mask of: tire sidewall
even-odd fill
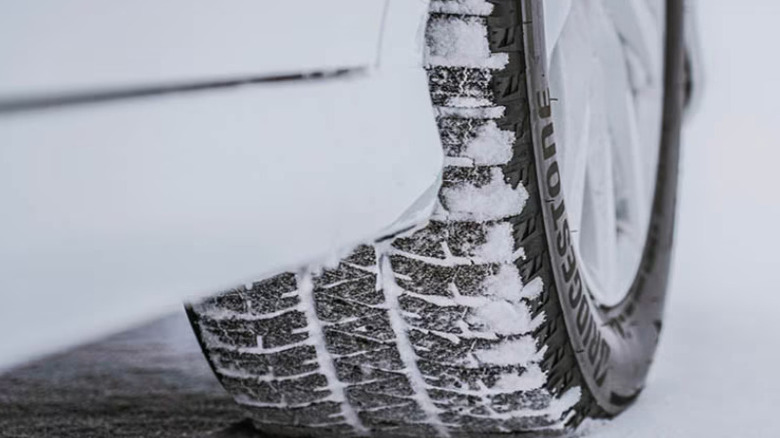
[[[637,397],[643,386],[658,343],[672,254],[678,174],[680,137],[684,93],[683,2],[679,0],[667,0],[666,15],[667,25],[663,119],[658,171],[649,227],[640,267],[626,297],[617,305],[610,307],[600,306],[589,292],[581,268],[582,264],[574,251],[562,188],[552,112],[556,110],[549,90],[543,22],[542,1],[523,0],[522,7],[525,40],[526,68],[534,156],[546,238],[554,282],[552,293],[557,293],[569,340],[584,381],[599,407],[608,415],[615,415],[623,410]]]

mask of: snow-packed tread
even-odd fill
[[[556,301],[543,229],[530,140],[519,4],[516,0],[433,0],[427,35],[429,84],[446,159],[438,206],[430,222],[389,241],[361,246],[333,267],[307,267],[233,290],[193,307],[196,330],[218,378],[247,410],[260,430],[290,436],[404,436],[415,437],[504,436],[521,433],[553,435],[584,415],[574,408],[590,402],[577,371]],[[451,36],[451,30],[482,37],[485,41],[437,41]],[[468,49],[456,50],[459,43],[470,43]]]

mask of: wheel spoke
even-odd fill
[[[581,253],[589,262],[587,268],[596,287],[603,291],[614,290],[616,278],[617,256],[616,210],[615,199],[613,151],[605,114],[594,111],[590,132],[590,145],[587,161],[586,187],[582,220]]]
[[[658,43],[659,27],[657,18],[655,14],[663,11],[657,11],[645,0],[604,0],[603,5],[623,44],[635,55],[638,62],[637,67],[641,67],[644,71],[632,73],[638,78],[643,76],[646,80],[650,80],[652,74],[656,71],[655,66],[662,61],[663,53],[663,45]]]
[[[654,189],[660,139],[663,67],[663,0],[582,0],[566,2],[567,13],[562,29],[560,17],[555,17],[547,38],[555,47],[548,47],[552,96],[557,99],[553,104],[563,188],[570,223],[590,288],[605,305],[614,304],[622,298],[634,276],[642,254]],[[552,10],[563,3],[550,0]]]
[[[555,50],[565,27],[572,8],[572,0],[549,0],[544,3],[545,25],[545,37],[546,43],[548,64],[552,59],[552,54]]]
[[[592,121],[590,104],[585,108],[581,133],[579,140],[570,156],[572,165],[574,165],[574,170],[566,175],[567,176],[564,180],[564,192],[567,198],[567,211],[569,212],[572,228],[577,235],[576,240],[581,237],[582,220],[586,189],[586,177],[587,169],[590,132]]]
[[[595,64],[590,42],[591,34],[583,24],[587,23],[584,7],[581,3],[575,1],[569,12],[570,21],[562,32],[551,57],[550,81],[555,103],[553,110],[561,166],[563,170],[562,177],[563,191],[566,197],[567,209],[571,226],[575,233],[575,240],[579,235],[585,191],[585,178],[590,140],[591,108],[592,91],[589,85],[592,80]],[[571,76],[575,71],[578,79],[573,82]]]
[[[641,246],[644,238],[643,234],[649,214],[650,200],[646,195],[649,191],[647,185],[651,183],[646,177],[646,170],[643,164],[643,147],[639,134],[636,118],[636,112],[632,94],[627,93],[624,97],[623,112],[626,116],[623,121],[626,136],[619,142],[615,144],[617,194],[618,202],[617,208],[618,232],[623,237],[633,240],[637,245]]]

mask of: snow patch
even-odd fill
[[[521,293],[522,298],[528,299],[530,300],[535,299],[542,293],[543,289],[543,281],[541,277],[537,277],[532,280],[526,284],[525,284]]]
[[[527,391],[540,388],[546,383],[546,376],[538,364],[531,364],[526,366],[524,371],[507,373],[501,375],[492,389],[508,393],[510,392]]]
[[[444,156],[444,165],[451,167],[474,167],[474,162],[472,159],[465,157],[458,157]]]
[[[564,413],[573,408],[581,399],[581,387],[575,387],[570,389],[559,397],[552,400],[549,406],[542,412],[550,418],[558,419],[562,417]]]
[[[490,50],[488,42],[488,30],[484,19],[474,17],[462,18],[448,17],[430,19],[426,36],[427,42],[425,62],[430,66],[452,66],[478,68],[501,69],[508,63],[508,54],[504,53],[493,54]]]
[[[484,0],[432,0],[430,7],[430,12],[437,13],[456,14],[485,16],[490,15],[493,9],[493,5]]]
[[[504,164],[511,160],[512,156],[512,148],[516,138],[513,132],[499,129],[495,121],[491,120],[478,129],[476,135],[467,145],[464,155],[474,160],[475,164],[480,165],[497,165]]]
[[[475,351],[473,354],[476,359],[482,363],[503,366],[508,366],[522,364],[529,364],[537,361],[542,358],[543,351],[538,351],[535,339],[529,335],[516,339],[506,340],[488,349]]]
[[[485,295],[489,297],[494,297],[510,303],[517,303],[523,300],[531,300],[537,298],[541,293],[543,289],[543,283],[541,278],[537,277],[523,285],[522,277],[517,267],[513,264],[502,264],[496,274],[488,277],[483,281],[482,285]]]
[[[503,222],[490,227],[487,232],[486,238],[486,242],[476,248],[474,252],[475,256],[488,263],[510,262],[523,253],[516,253],[514,246],[514,239],[512,233],[512,225],[508,222]]]
[[[472,314],[468,317],[470,323],[483,326],[490,332],[500,335],[514,335],[528,333],[532,327],[532,317],[528,308],[524,303],[512,303],[502,300],[498,300],[489,302],[475,309]]]
[[[510,185],[504,182],[503,174],[500,168],[494,168],[491,172],[491,182],[484,186],[478,187],[468,184],[463,184],[455,187],[442,189],[442,194],[448,211],[447,216],[449,220],[458,220],[487,221],[501,219],[520,214],[528,197],[526,190],[520,185],[513,189]]]
[[[436,106],[435,109],[439,118],[460,118],[483,119],[498,119],[503,117],[505,109],[503,106],[499,106],[475,108],[466,108],[442,106]]]
[[[483,282],[482,286],[486,295],[498,298],[511,303],[516,303],[525,297],[524,293],[524,288],[518,268],[510,264],[501,265],[497,274],[487,277]]]
[[[470,108],[477,108],[484,107],[493,106],[493,103],[489,100],[485,98],[481,97],[461,96],[455,96],[447,99],[445,106],[451,107]]]

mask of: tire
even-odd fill
[[[484,437],[521,433],[537,436],[557,435],[577,427],[585,418],[613,417],[632,403],[643,386],[660,331],[672,246],[683,91],[682,1],[668,0],[664,114],[660,161],[650,227],[639,271],[625,300],[609,308],[597,304],[582,281],[571,242],[557,168],[546,76],[540,1],[494,0],[490,15],[462,1],[433,1],[427,32],[430,89],[446,158],[437,210],[429,222],[403,234],[358,247],[336,265],[323,268],[310,266],[230,290],[187,308],[193,328],[217,377],[262,432],[283,436]],[[484,57],[450,56],[437,45],[455,27],[483,33],[489,52]]]

